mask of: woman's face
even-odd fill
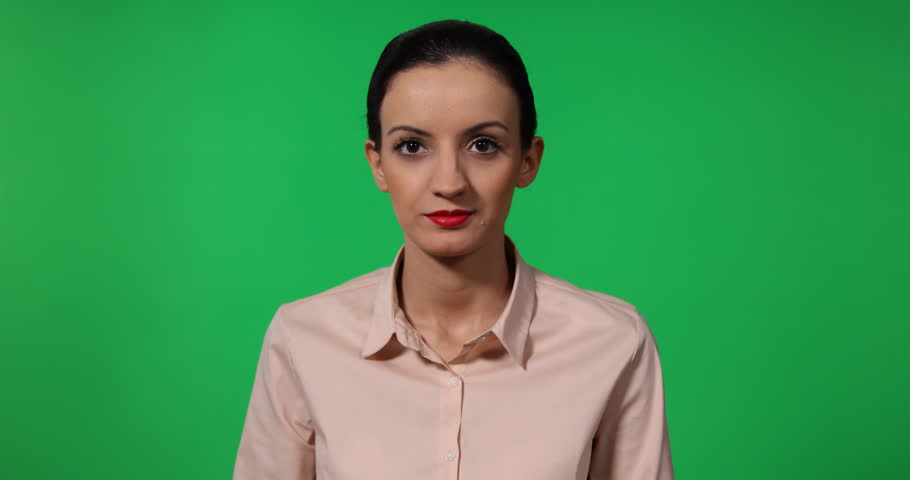
[[[419,66],[400,72],[391,80],[380,109],[381,149],[377,151],[375,142],[367,140],[365,149],[377,186],[390,195],[395,214],[408,241],[429,254],[436,256],[462,256],[501,240],[515,187],[526,187],[536,178],[543,150],[543,139],[535,137],[530,148],[523,150],[520,141],[518,99],[513,90],[486,65],[474,61],[461,59],[434,66]],[[458,216],[446,218],[430,215],[441,210],[462,210],[470,213],[462,223]]]

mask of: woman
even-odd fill
[[[391,266],[370,272],[319,294],[281,305],[267,330],[235,466],[234,479],[481,479],[672,479],[660,363],[654,337],[633,305],[606,294],[582,289],[528,265],[503,230],[515,187],[529,186],[538,174],[544,143],[535,133],[536,115],[532,93],[521,58],[503,37],[478,24],[450,20],[430,23],[397,36],[384,48],[368,89],[366,157],[379,190],[388,193],[405,238]]]

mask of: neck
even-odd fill
[[[435,257],[422,251],[406,239],[403,265],[400,272],[400,279],[397,283],[399,303],[415,327],[437,329],[453,337],[470,337],[491,327],[502,313],[509,298],[514,274],[506,254],[504,236],[502,240],[493,242],[470,254],[458,257]]]

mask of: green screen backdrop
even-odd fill
[[[539,179],[517,194],[507,228],[528,263],[582,287],[615,295],[637,305],[655,332],[664,368],[667,410],[675,469],[679,479],[823,479],[896,478],[906,474],[908,381],[908,236],[910,13],[907,2],[808,2],[771,2],[456,2],[435,5],[412,2],[121,2],[4,2],[0,8],[0,426],[0,477],[7,479],[218,479],[231,473],[265,328],[279,304],[313,294],[390,263],[403,238],[387,196],[375,188],[364,158],[366,86],[380,51],[394,35],[428,21],[456,17],[485,24],[505,35],[523,56],[534,88],[546,148]]]

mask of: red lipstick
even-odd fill
[[[455,227],[461,225],[466,222],[473,213],[471,211],[456,209],[458,210],[440,210],[427,214],[426,217],[438,225],[445,227]]]

